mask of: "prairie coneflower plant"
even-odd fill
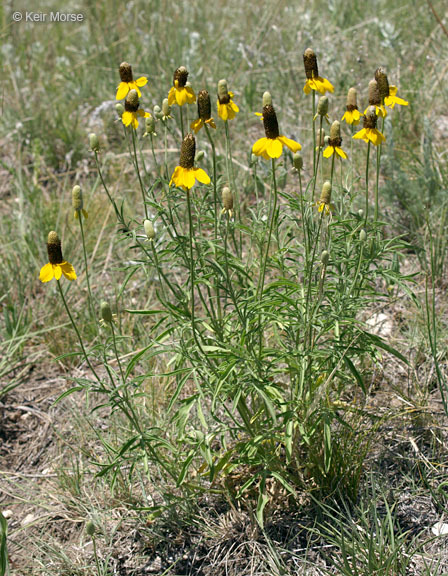
[[[146,118],[150,118],[150,113],[140,108],[139,98],[136,90],[132,89],[127,95],[125,101],[125,111],[122,116],[122,122],[126,127],[132,125],[133,130],[131,131],[133,147],[133,160],[139,180],[145,213],[146,217],[148,217],[145,195],[145,190],[140,173],[136,148],[135,135],[134,133],[137,129],[139,123],[137,117],[138,116]]]
[[[180,108],[180,117],[182,138],[184,138],[183,111],[182,107],[186,104],[193,104],[196,100],[196,96],[194,91],[191,86],[187,82],[189,73],[185,66],[181,66],[175,70],[173,77],[173,85],[170,90],[168,96],[168,105],[171,106],[177,104]]]
[[[121,81],[117,89],[116,98],[117,100],[121,100],[125,98],[130,90],[136,90],[138,97],[141,97],[141,93],[140,88],[146,85],[149,80],[145,77],[141,77],[134,81],[133,77],[132,66],[126,62],[122,62],[119,67],[119,72]]]
[[[316,157],[316,135],[314,122],[314,118],[316,114],[316,101],[315,103],[314,91],[324,95],[327,91],[333,93],[334,89],[333,85],[325,78],[319,76],[319,74],[316,55],[313,49],[307,48],[303,55],[305,74],[307,79],[303,89],[306,95],[312,93],[312,114],[313,120],[312,124],[313,142],[313,170],[314,178],[317,178]]]
[[[61,242],[58,235],[55,231],[50,231],[47,240],[47,250],[49,263],[42,267],[39,278],[43,282],[49,282],[53,277],[56,279],[58,290],[62,299],[65,308],[73,327],[76,333],[85,359],[90,369],[97,380],[100,381],[96,372],[91,364],[87,354],[79,331],[67,304],[65,297],[60,284],[60,280],[62,275],[72,282],[77,278],[76,273],[71,263],[67,262],[63,257],[62,252]]]
[[[327,148],[323,152],[323,156],[326,158],[332,158],[331,171],[330,182],[333,183],[334,167],[334,162],[337,154],[341,159],[347,159],[347,155],[341,147],[342,143],[340,124],[340,122],[336,120],[332,124],[330,130],[330,135],[328,140],[328,144]]]
[[[253,154],[260,156],[267,160],[271,159],[272,170],[273,192],[274,197],[272,210],[269,220],[269,230],[266,249],[261,271],[259,284],[257,292],[260,298],[263,290],[266,266],[274,222],[276,220],[278,196],[275,169],[275,159],[281,157],[284,145],[294,153],[298,152],[302,148],[299,143],[280,134],[276,113],[272,103],[271,95],[268,92],[263,95],[263,103],[269,102],[263,106],[263,122],[265,133],[265,137],[261,138],[254,143],[252,150]]]
[[[346,106],[346,110],[341,120],[352,126],[354,125],[358,125],[363,114],[359,111],[357,101],[357,92],[355,88],[351,87],[348,91],[347,95]]]
[[[365,115],[368,109],[368,108],[374,106],[376,115],[384,119],[388,115],[386,110],[382,99],[380,93],[377,81],[373,79],[369,82],[368,91],[368,97],[369,105],[364,112]]]
[[[366,111],[363,120],[363,128],[355,134],[353,135],[353,139],[362,139],[368,144],[366,162],[366,190],[365,213],[365,220],[367,220],[368,214],[368,198],[369,176],[369,167],[370,145],[372,142],[376,147],[386,140],[383,134],[376,129],[377,123],[377,116],[375,110],[375,106],[371,106]],[[377,208],[378,198],[376,198],[375,204]]]

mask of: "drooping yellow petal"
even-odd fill
[[[40,271],[39,278],[42,282],[47,282],[51,280],[54,276],[54,274],[53,267],[51,263],[48,263],[42,267]]]
[[[132,89],[136,90],[137,94],[140,99],[141,95],[141,91],[140,91],[138,86],[136,82],[134,81],[132,81],[128,83],[129,88],[132,90]]]
[[[59,266],[63,274],[68,280],[72,281],[76,279],[77,277],[76,273],[73,266],[69,262],[65,261],[64,261]]]
[[[177,186],[178,186],[177,181],[178,183],[180,171],[182,170],[180,166],[177,166],[174,171],[170,180],[169,186],[170,184],[170,187],[173,183]]]
[[[139,77],[135,82],[138,87],[142,87],[146,85],[148,81],[149,80],[145,77]]]
[[[252,151],[256,156],[261,156],[265,153],[266,147],[267,138],[263,137],[256,141],[253,146]]]
[[[210,184],[211,181],[209,176],[208,175],[204,170],[200,168],[195,168],[194,171],[195,178],[201,183],[206,184]]]
[[[235,114],[239,112],[239,107],[231,100],[228,105],[231,109],[234,114],[233,115],[234,118]]]
[[[216,129],[216,125],[213,118],[209,118],[209,119],[204,122],[213,128]]]
[[[79,215],[78,210],[75,210],[74,213],[74,218],[77,219],[79,218]]]
[[[348,158],[347,155],[343,149],[337,146],[334,148],[336,152],[341,158],[346,159]]]
[[[88,212],[84,209],[82,209],[82,213],[85,219],[89,218],[88,217]]]
[[[54,276],[56,280],[59,280],[61,277],[62,273],[62,269],[60,264],[56,264],[54,265],[53,266]]]
[[[116,98],[117,100],[121,100],[125,98],[129,91],[129,87],[127,83],[123,82],[121,82],[118,87],[117,90]]]
[[[221,104],[218,98],[217,103],[218,116],[224,121],[227,121],[228,119],[228,112],[227,107],[225,104]]]
[[[193,89],[189,86],[187,86],[184,88],[186,95],[186,101],[190,104],[195,102],[196,100],[196,96]]]
[[[169,106],[171,106],[175,103],[176,99],[175,90],[174,85],[170,90],[168,94],[168,102]]]
[[[297,142],[282,135],[281,134],[278,138],[278,139],[282,144],[286,146],[294,153],[298,152],[302,148],[300,144]]]
[[[279,158],[282,154],[283,150],[283,146],[279,139],[277,138],[273,139],[271,138],[267,138],[266,147],[266,151],[269,157],[272,158]]]
[[[304,93],[308,95],[309,94],[311,93],[312,89],[310,86],[310,80],[307,80],[303,88]]]
[[[135,130],[137,130],[139,123],[137,118],[137,114],[136,113],[132,113],[132,125]]]
[[[329,158],[334,154],[335,148],[334,146],[329,146],[323,151],[323,155],[325,158]]]
[[[179,106],[183,106],[187,101],[187,93],[185,88],[179,88],[175,90],[175,94],[176,102]]]
[[[367,136],[367,130],[366,128],[362,128],[362,129],[353,135],[353,139],[361,139],[365,141],[366,143],[369,140]]]
[[[185,169],[184,167],[183,172],[181,179],[182,181],[182,186],[185,188],[192,189],[195,184],[196,180],[195,175],[195,169]]]
[[[122,115],[122,121],[125,126],[129,126],[132,123],[133,119],[133,113],[129,111],[125,111]]]
[[[192,122],[190,126],[191,130],[192,130],[196,133],[201,129],[203,125],[203,121],[199,118],[198,119]]]

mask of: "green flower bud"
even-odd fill
[[[232,193],[229,187],[224,187],[222,191],[222,200],[223,206],[226,211],[229,211],[233,209],[233,206],[234,202]]]
[[[171,112],[171,106],[169,106],[168,102],[168,98],[165,98],[162,103],[162,116],[166,118],[170,116]]]
[[[272,105],[272,99],[271,94],[267,91],[265,92],[264,92],[262,101],[263,105],[263,107],[268,105]]]
[[[90,133],[89,136],[89,142],[91,150],[95,152],[98,152],[100,147],[99,142],[99,140],[96,134],[94,133]]]
[[[107,323],[111,323],[113,322],[113,318],[111,309],[109,303],[105,301],[101,301],[101,316],[103,321]]]
[[[155,134],[155,120],[154,116],[151,115],[145,119],[145,129],[146,127],[145,133],[148,134]]]
[[[93,522],[89,520],[86,524],[85,527],[86,533],[90,536],[94,536],[96,530],[95,526]]]
[[[122,103],[117,103],[115,106],[116,111],[119,117],[121,117],[125,110],[124,105],[123,107]]]
[[[72,190],[72,206],[74,210],[80,212],[83,208],[83,202],[82,191],[79,185],[75,185]]]
[[[161,108],[157,105],[155,105],[153,109],[154,115],[157,119],[162,119],[163,115]]]
[[[366,241],[367,237],[366,231],[363,229],[362,228],[359,235],[359,239],[361,243],[364,243]]]
[[[144,227],[146,235],[149,240],[153,240],[155,236],[155,231],[153,225],[151,221],[146,219],[144,222]]]
[[[197,152],[195,158],[196,158],[196,162],[200,162],[204,157],[205,153],[203,150],[201,150]]]
[[[363,209],[359,209],[358,212],[358,216],[361,220],[362,219],[364,215],[364,211]]]
[[[329,106],[329,101],[327,96],[321,96],[319,99],[317,107],[317,114],[320,116],[324,117],[327,115]]]
[[[319,202],[324,204],[329,205],[331,201],[331,195],[332,189],[331,184],[329,181],[325,181],[323,185]]]
[[[328,251],[324,250],[321,255],[321,261],[324,266],[327,266],[329,261],[330,255]]]
[[[301,171],[303,168],[303,159],[302,155],[298,152],[297,152],[293,154],[293,164],[294,168],[298,171]]]
[[[218,96],[221,100],[222,98],[226,98],[228,94],[228,87],[227,80],[225,79],[221,79],[218,83]]]

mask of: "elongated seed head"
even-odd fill
[[[58,235],[55,231],[50,231],[48,235],[47,242],[47,250],[50,264],[59,264],[64,261],[62,253],[61,242]]]
[[[201,90],[198,94],[197,102],[198,110],[198,117],[203,121],[209,120],[211,116],[211,104],[209,92],[206,90]]]
[[[130,112],[134,112],[134,113],[138,110],[139,106],[139,100],[137,90],[133,89],[128,92],[128,93],[125,99],[125,110]]]
[[[121,81],[126,83],[131,82],[133,81],[133,77],[132,68],[130,64],[126,62],[122,62],[119,67],[119,72]]]
[[[189,169],[193,168],[195,159],[196,145],[194,136],[189,132],[185,137],[183,141],[181,146],[180,157],[180,161],[179,163],[182,168]]]
[[[346,107],[348,111],[352,111],[356,109],[358,109],[357,102],[357,90],[353,87],[351,87],[348,91],[346,105]]]
[[[173,77],[173,84],[176,85],[176,80],[178,83],[178,87],[185,87],[189,73],[184,65],[175,70]]]
[[[72,206],[75,211],[81,211],[83,208],[83,200],[82,191],[79,185],[75,185],[72,190]]]
[[[382,101],[389,95],[389,84],[386,72],[385,72],[384,68],[380,67],[375,71],[375,79],[378,85],[379,94]]]
[[[268,105],[272,105],[272,98],[270,92],[267,91],[263,93],[262,103],[264,107]]]
[[[315,52],[311,48],[307,48],[304,53],[303,56],[305,71],[307,79],[311,79],[317,77],[318,77],[318,73],[317,58]]]
[[[377,81],[373,78],[369,83],[368,93],[369,105],[378,106],[382,105],[381,104],[381,99]]]
[[[113,321],[113,317],[110,305],[107,301],[102,301],[100,307],[102,320],[107,323],[112,323]]]
[[[263,107],[263,121],[265,132],[266,137],[272,139],[276,139],[279,135],[279,130],[278,123],[275,111],[273,105],[268,105]]]
[[[319,202],[324,204],[329,205],[331,201],[331,195],[332,189],[331,184],[329,181],[325,181],[323,185]]]

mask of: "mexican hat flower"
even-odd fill
[[[347,159],[347,155],[341,147],[342,141],[341,134],[340,125],[339,121],[334,121],[331,126],[330,131],[330,136],[328,140],[328,144],[327,148],[323,151],[323,155],[325,158],[329,158],[335,153],[339,155],[342,159]]]
[[[323,185],[319,201],[316,204],[318,208],[318,212],[321,213],[324,211],[328,215],[334,210],[334,206],[331,202],[332,187],[330,182],[326,181]]]
[[[378,117],[386,118],[387,112],[384,106],[383,101],[381,97],[380,92],[377,81],[373,79],[369,82],[368,95],[369,102],[369,106],[364,112],[365,115],[368,108],[372,106],[375,108],[375,112]]]
[[[272,104],[263,105],[263,122],[266,136],[257,140],[253,146],[252,151],[256,156],[261,156],[266,160],[278,158],[282,155],[283,150],[283,146],[287,146],[293,153],[297,152],[301,149],[301,145],[297,142],[282,135],[280,135],[276,113]],[[265,94],[263,99],[266,101]]]
[[[168,102],[169,106],[176,104],[182,106],[187,103],[190,104],[196,102],[196,96],[191,86],[187,85],[187,81],[189,73],[185,67],[181,66],[175,70],[173,77],[173,86],[170,90],[168,96]]]
[[[328,113],[329,104],[328,97],[324,95],[320,97],[318,103],[317,107],[317,111],[313,119],[314,122],[317,118],[319,116],[323,119],[324,117],[328,124],[330,124]]]
[[[201,90],[198,94],[197,104],[198,106],[198,119],[192,122],[190,128],[196,133],[206,124],[211,127],[216,129],[216,125],[213,118],[211,116],[211,105],[210,98],[209,94],[207,90]]]
[[[334,87],[328,80],[320,76],[319,77],[317,62],[317,58],[314,51],[310,48],[309,48],[304,51],[303,57],[306,76],[307,80],[303,89],[306,94],[310,94],[312,90],[314,90],[322,94],[326,92],[334,92]]]
[[[357,104],[357,92],[355,88],[351,87],[348,91],[346,105],[346,111],[343,116],[341,120],[345,121],[347,124],[354,125],[358,125],[360,121],[362,114],[359,112]]]
[[[233,92],[229,92],[228,89],[227,80],[221,79],[218,83],[218,93],[217,108],[219,117],[224,121],[227,121],[233,119],[239,111],[239,107],[233,102]]]
[[[56,232],[52,231],[48,234],[47,245],[47,249],[49,262],[41,268],[39,277],[42,282],[47,282],[54,278],[58,281],[63,274],[68,280],[75,280],[77,276],[73,267],[69,262],[65,261],[62,255],[61,242]]]
[[[74,218],[80,218],[80,212],[85,217],[83,218],[88,218],[88,212],[84,209],[83,204],[83,197],[81,188],[77,185],[75,185],[72,190],[72,205],[74,212]]]
[[[229,187],[224,187],[222,191],[222,200],[223,208],[221,213],[224,214],[228,214],[229,218],[232,218],[233,214],[234,202],[233,195]]]
[[[397,96],[397,87],[395,86],[389,85],[387,75],[384,70],[380,66],[375,72],[375,78],[377,82],[381,98],[385,105],[392,109],[393,109],[396,104],[406,106],[410,103],[407,101]]]
[[[377,130],[377,117],[374,106],[370,106],[366,111],[365,115],[363,119],[363,127],[360,131],[353,135],[353,139],[363,139],[366,143],[371,142],[376,146],[380,145],[381,143],[386,141],[386,139],[382,133]]]
[[[186,190],[192,188],[196,181],[206,184],[210,184],[210,178],[203,169],[197,168],[194,165],[196,147],[194,135],[190,133],[185,136],[182,142],[180,156],[179,166],[176,167],[173,173],[170,181],[170,185],[174,184],[176,186]]]
[[[141,93],[139,88],[147,84],[148,81],[146,77],[141,77],[134,81],[133,76],[132,70],[132,66],[126,62],[120,63],[119,72],[121,81],[117,89],[116,99],[121,100],[125,98],[130,90],[136,90],[138,97],[141,97]]]
[[[138,96],[137,91],[133,89],[127,95],[125,101],[125,110],[122,115],[122,121],[125,126],[131,125],[136,130],[139,124],[137,117],[140,116],[140,117],[149,118],[150,113],[145,111],[139,107],[139,100]]]

